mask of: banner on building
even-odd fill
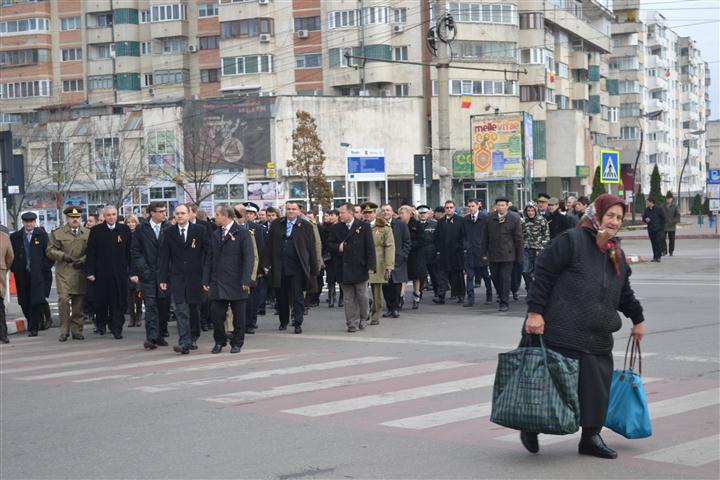
[[[469,150],[458,150],[453,153],[452,158],[452,174],[453,178],[471,179],[474,178],[473,153]]]
[[[525,174],[524,161],[532,160],[532,144],[529,145],[529,158],[524,159],[523,140],[523,125],[526,119],[522,113],[517,114],[495,115],[480,115],[471,117],[472,160],[475,179],[488,181],[495,180],[509,180],[522,179]]]
[[[275,97],[240,97],[229,99],[216,99],[190,100],[185,102],[183,118],[183,163],[186,171],[204,171],[210,168],[263,168],[271,159],[270,134],[270,123]]]
[[[86,210],[88,206],[89,202],[87,193],[66,193],[64,199],[64,208],[69,207],[78,207]]]

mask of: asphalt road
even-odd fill
[[[634,266],[633,285],[647,312],[643,369],[655,433],[650,439],[628,441],[611,432],[603,433],[608,444],[619,451],[619,460],[610,461],[577,456],[576,437],[541,436],[541,454],[532,456],[520,446],[516,433],[488,422],[489,408],[497,353],[511,349],[518,341],[524,308],[520,301],[503,314],[484,304],[469,309],[453,304],[438,306],[426,302],[416,311],[404,311],[399,319],[383,319],[382,324],[354,334],[345,333],[342,311],[321,306],[312,310],[301,335],[276,331],[277,317],[261,317],[259,334],[248,336],[242,354],[209,355],[213,338],[204,334],[198,352],[178,357],[168,348],[147,352],[142,349],[142,329],[125,329],[125,340],[95,337],[87,330],[86,340],[57,343],[57,329],[42,332],[38,338],[15,336],[0,348],[0,478],[577,478],[719,478],[719,442],[719,319],[720,261],[718,240],[679,240],[676,255],[659,264],[645,263]],[[620,364],[630,327],[629,320],[616,337],[616,366]],[[649,255],[648,241],[630,241],[623,245],[629,254]],[[175,328],[171,325],[171,340],[176,340]]]

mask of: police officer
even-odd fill
[[[71,333],[74,340],[83,340],[83,312],[86,293],[86,279],[84,273],[85,258],[89,233],[89,229],[84,228],[81,224],[82,208],[71,206],[64,210],[67,220],[66,224],[53,230],[50,237],[50,242],[46,252],[48,257],[55,262],[56,287],[58,294],[58,298],[60,322],[60,332],[59,341],[64,342]]]
[[[427,205],[419,205],[417,210],[420,217],[420,221],[424,226],[424,239],[425,247],[424,252],[426,267],[430,277],[430,281],[433,292],[433,296],[437,295],[437,254],[434,242],[434,233],[437,227],[437,220],[434,219],[433,212]],[[427,278],[424,278],[421,292],[427,289]]]

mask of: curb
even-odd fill
[[[18,319],[10,321],[6,321],[7,329],[7,334],[12,334],[21,333],[26,331],[25,319],[20,318],[22,319]]]
[[[720,239],[720,234],[696,234],[680,235],[676,235],[676,240],[682,240],[705,239]],[[647,235],[620,235],[620,239],[629,240],[648,239]]]

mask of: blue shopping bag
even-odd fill
[[[613,372],[610,391],[608,410],[605,423],[606,427],[629,439],[645,438],[652,435],[652,430],[647,400],[642,381],[642,365],[639,341],[631,336],[626,349],[626,357],[622,370],[617,370]],[[632,344],[629,369],[627,368],[628,350]],[[634,371],[636,357],[638,360],[639,372]]]

